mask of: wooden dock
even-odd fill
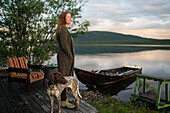
[[[170,78],[168,77],[162,77],[164,76],[159,77],[151,75],[138,74],[134,75],[136,76],[136,84],[133,96],[131,99],[135,101],[137,99],[139,99],[147,101],[151,103],[154,103],[156,108],[159,109],[167,107],[170,107],[170,95],[169,90]],[[157,81],[159,82],[158,86],[157,93],[146,92],[146,87],[147,79]],[[139,90],[138,92],[139,86],[139,79],[143,79],[143,92],[142,94],[138,94]],[[165,99],[161,99],[161,93],[163,85],[164,84],[165,86]]]
[[[31,84],[30,88],[30,92],[31,93],[27,94],[27,85],[23,83],[20,83],[12,82],[12,86],[10,90],[8,88],[8,81],[7,77],[0,77],[0,113],[50,113],[50,101],[46,91],[46,88],[43,87],[42,81],[39,81]],[[98,110],[84,101],[82,100],[80,100],[79,111],[74,110],[76,109],[69,110],[71,109],[61,108],[61,112],[64,113],[95,113],[99,112]],[[58,108],[57,101],[55,98],[54,105],[54,112],[57,113],[58,111],[57,112]],[[70,94],[69,96],[71,96]],[[47,82],[46,83],[47,85]]]

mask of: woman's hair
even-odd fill
[[[68,12],[62,12],[59,17],[59,20],[57,28],[55,35],[55,39],[57,42],[57,37],[58,33],[61,29],[61,25],[65,25],[66,23],[66,14],[70,13]]]

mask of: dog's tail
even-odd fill
[[[78,89],[78,95],[82,100],[82,95],[81,97],[79,90],[79,86]]]

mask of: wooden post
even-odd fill
[[[137,77],[136,80],[136,84],[134,94],[136,97],[138,89],[139,85],[139,77]]]
[[[159,107],[160,100],[161,94],[162,85],[162,81],[159,81],[158,87],[157,96],[156,106],[159,110],[158,106]]]
[[[44,76],[43,83],[43,87],[45,87],[45,78]]]
[[[165,85],[166,97],[166,101],[169,102],[169,84],[167,82]]]
[[[134,76],[136,76],[136,85],[133,97],[132,99],[135,101],[137,98],[148,101],[149,102],[154,103],[156,104],[156,108],[159,109],[167,107],[170,107],[170,101],[169,88],[170,78],[164,77],[160,76],[162,77],[160,77],[149,75],[138,74]],[[155,93],[151,94],[152,95],[148,94],[145,94],[137,95],[137,92],[139,84],[139,78],[143,78],[144,87],[143,90],[144,94],[146,91],[146,85],[147,81],[145,80],[149,79],[160,82],[158,84],[157,95],[156,100],[151,97],[154,94],[155,97]],[[165,99],[161,99],[161,96],[162,84],[165,84],[165,91],[166,101]],[[165,102],[167,103],[162,103]]]
[[[146,93],[147,81],[147,79],[145,78],[143,78],[143,93]]]

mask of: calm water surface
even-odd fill
[[[95,70],[105,68],[111,68],[120,67],[124,65],[126,65],[139,66],[143,68],[142,73],[156,76],[161,76],[170,77],[170,50],[150,50],[148,51],[144,51],[128,53],[110,53],[96,54],[92,54],[76,55],[76,61],[75,65],[76,67],[91,71],[93,69]],[[129,101],[132,93],[134,92],[135,83],[134,81],[131,85],[127,86],[126,90],[123,90],[117,93],[117,95],[113,95],[114,98],[117,98],[121,100],[128,101]],[[149,81],[150,84],[156,87],[158,86],[157,82],[153,81]],[[164,98],[164,88],[162,88],[162,94]],[[79,88],[84,88],[86,87],[81,84],[80,86],[82,86]]]
[[[148,51],[145,51],[129,53],[112,53],[94,54],[76,55],[75,64],[75,66],[80,68],[88,70],[105,68],[109,68],[120,67],[124,65],[128,65],[137,66],[143,67],[143,74],[151,74],[155,76],[170,76],[170,50],[152,50]]]
[[[106,69],[120,67],[125,66],[123,65],[139,66],[143,68],[142,73],[157,76],[161,76],[170,77],[170,49],[150,48],[142,48],[122,47],[116,48],[110,47],[96,47],[96,49],[93,45],[93,47],[86,46],[88,47],[82,47],[82,49],[80,46],[76,47],[75,67],[90,71],[93,69],[94,70],[102,69],[102,68]],[[122,90],[115,95],[112,96],[115,98],[117,98],[121,100],[128,101],[129,101],[132,93],[134,92],[135,82],[134,82],[128,86],[125,90]],[[156,87],[157,87],[157,82],[153,81],[149,81],[149,83]],[[86,89],[85,85],[84,85],[80,83],[80,89]],[[56,62],[56,56],[52,57],[51,62]],[[162,88],[162,95],[164,95],[164,88]],[[94,52],[97,51],[96,53]]]

